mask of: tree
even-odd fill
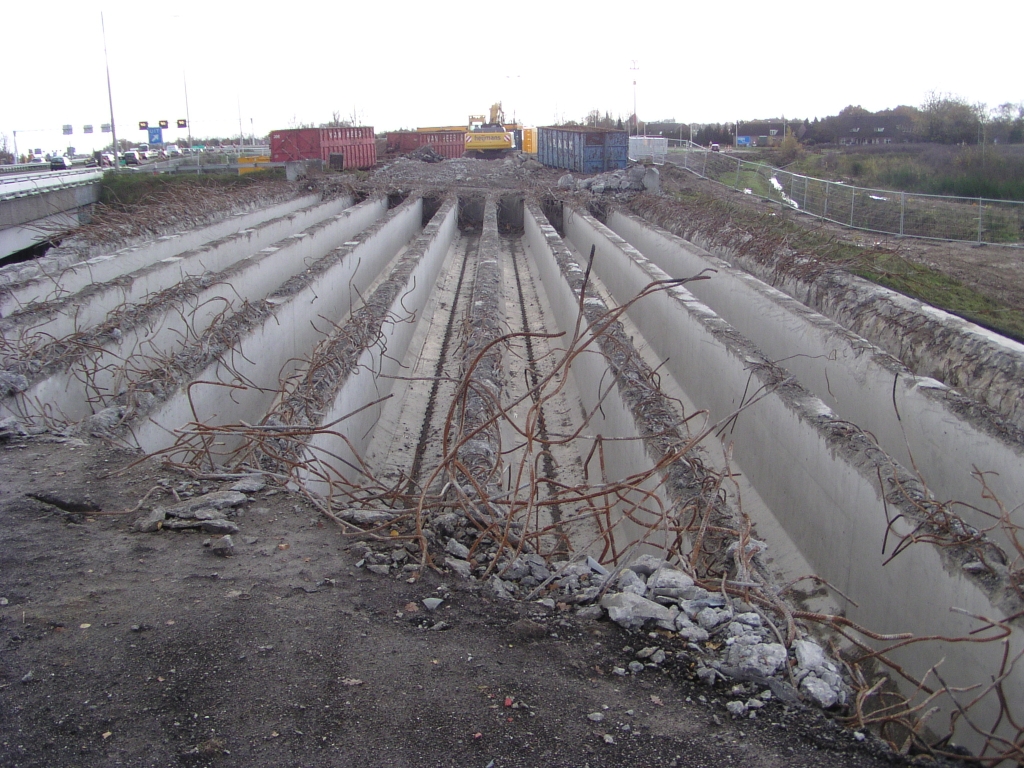
[[[8,143],[8,138],[6,134],[0,134],[0,164],[12,164],[15,162],[15,158],[12,152],[10,151]]]
[[[976,143],[979,139],[983,116],[979,108],[983,109],[983,105],[971,105],[962,98],[948,94],[930,92],[921,107],[920,120],[920,135],[924,141],[949,144],[956,143]]]

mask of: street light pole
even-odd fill
[[[633,81],[634,101],[634,109],[633,116],[635,127],[635,135],[639,135],[639,121],[637,113],[637,99],[636,90],[637,82],[635,78]],[[631,60],[631,71],[639,71],[639,67],[638,60]]]
[[[105,23],[102,11],[101,14],[101,26],[103,38],[106,70],[106,74],[108,89],[108,98],[110,111],[111,125],[111,129],[113,141],[114,167],[113,169],[116,174],[119,170],[119,154],[114,113],[112,102],[112,92],[110,80],[109,65],[109,58],[107,53],[107,49],[105,33]]]

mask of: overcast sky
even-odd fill
[[[186,117],[185,81],[193,135],[218,136],[263,135],[272,129],[328,121],[334,111],[380,130],[432,125],[464,125],[468,114],[484,112],[496,100],[528,126],[581,118],[593,108],[625,117],[633,111],[634,81],[640,119],[715,122],[774,117],[824,117],[854,103],[871,110],[921,103],[930,90],[989,104],[1024,101],[1020,34],[1024,24],[1024,1],[986,0],[952,5],[892,0],[887,3],[642,3],[463,0],[263,3],[239,2],[15,2],[5,7],[6,36],[0,48],[0,69],[7,82],[0,108],[0,131],[24,153],[28,147],[91,149],[110,139],[98,130],[109,118],[100,13],[104,14],[118,138],[145,141],[136,123]],[[73,137],[61,136],[62,124],[74,125]],[[82,135],[84,124],[94,124],[97,134]],[[173,127],[164,140],[180,138]]]

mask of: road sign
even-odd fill
[[[93,125],[86,125],[84,126],[83,127],[83,133],[88,134],[92,134],[93,132]]]
[[[158,122],[159,126],[161,129],[165,129],[169,127],[169,124],[167,120],[159,120]]]
[[[72,135],[73,131],[73,129],[71,125],[69,125],[65,124],[64,126],[63,124],[63,135]]]
[[[111,124],[101,124],[101,132],[104,133],[110,133],[111,131]]]
[[[182,129],[187,128],[187,120],[183,119],[179,119],[175,122],[177,122],[177,128]]]
[[[152,145],[163,145],[162,128],[158,127],[148,128],[148,143]]]
[[[139,121],[138,126],[140,131],[141,130],[148,130],[149,126],[148,121]]]

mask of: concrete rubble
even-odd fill
[[[588,191],[597,195],[624,192],[644,192],[659,194],[661,190],[660,173],[654,166],[646,167],[642,165],[632,165],[624,169],[600,174],[586,178],[575,179],[573,175],[568,173],[559,178],[557,185],[559,189],[567,190]]]
[[[548,562],[538,554],[526,552],[511,560],[460,515],[451,513],[425,519],[424,533],[431,546],[443,552],[433,560],[461,580],[475,581],[484,592],[501,600],[528,599],[544,610],[574,610],[579,618],[590,620],[606,617],[629,632],[645,638],[671,638],[668,642],[645,643],[623,667],[615,667],[615,675],[638,675],[674,662],[692,665],[696,677],[709,685],[737,680],[728,709],[736,717],[756,717],[756,711],[774,697],[788,705],[811,704],[825,709],[848,703],[851,693],[837,666],[817,643],[807,638],[796,640],[790,650],[781,644],[755,608],[742,600],[703,589],[686,572],[649,553],[636,556],[626,565],[610,572],[591,556],[585,561]],[[404,578],[420,569],[420,550],[412,541],[387,545],[363,543],[360,566],[375,574]]]

